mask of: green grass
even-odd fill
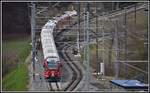
[[[14,52],[19,56],[19,60],[22,61],[24,61],[28,54],[30,49],[29,40],[27,39],[22,39],[24,40],[20,39],[18,40],[13,40],[7,41],[3,41],[2,46],[3,50],[2,48],[2,51],[7,53]]]
[[[29,55],[31,47],[29,44],[29,42],[30,40],[26,38],[27,39],[23,39],[11,40],[3,41],[2,46],[2,51],[5,56],[5,58],[3,60],[3,64],[5,64],[5,68],[3,68],[3,70],[9,68],[7,69],[11,68],[6,66],[9,64],[13,63],[16,65],[12,68],[14,69],[11,69],[4,75],[2,79],[2,83],[3,87],[2,87],[4,91],[20,91],[27,90],[28,78],[28,72],[27,63],[25,63],[25,60],[28,55]],[[17,57],[15,59],[19,60],[17,61],[19,62],[14,62],[17,60],[12,60],[15,58],[13,57]],[[15,55],[13,55],[12,56],[11,53],[14,54],[15,52]],[[11,55],[10,57],[6,55]],[[10,64],[9,66],[11,66]]]
[[[10,91],[22,91],[27,90],[28,79],[28,75],[27,66],[26,64],[21,64],[20,66],[8,74],[3,78],[3,83],[2,81],[3,85],[3,90]]]

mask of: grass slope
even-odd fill
[[[26,57],[29,55],[30,49],[29,40],[27,39],[19,39],[15,40],[11,40],[3,41],[3,43],[2,47],[3,53],[5,57],[3,60],[3,64],[5,64],[5,67],[3,67],[3,71],[4,69],[8,69],[10,70],[3,76],[2,83],[3,87],[2,87],[4,91],[18,91],[27,90],[28,76],[28,71],[27,64],[25,62]],[[13,64],[13,68],[9,69],[10,68],[9,67],[11,63],[14,64],[16,65],[14,66]],[[7,55],[11,55],[12,56],[7,56]],[[17,61],[19,62],[16,62]]]

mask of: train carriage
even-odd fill
[[[43,64],[44,70],[44,75],[45,79],[47,79],[49,81],[60,81],[62,73],[61,72],[62,63],[59,57],[56,46],[54,41],[53,32],[53,31],[56,26],[58,22],[62,21],[68,17],[73,16],[71,15],[76,15],[76,11],[71,11],[69,12],[69,11],[67,12],[63,15],[60,17],[54,18],[53,20],[49,20],[43,27],[41,33],[41,39],[42,47],[44,58]]]
[[[43,66],[45,70],[44,72],[44,76],[48,81],[52,81],[56,80],[59,81],[61,76],[61,71],[60,67],[61,69],[61,64],[58,53],[57,52],[57,51],[53,37],[53,36],[52,32],[54,28],[52,25],[48,25],[51,24],[52,23],[47,24],[46,27],[47,25],[51,26],[51,28],[42,29],[41,36],[42,47],[44,56],[44,60],[45,58]]]

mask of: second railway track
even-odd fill
[[[65,45],[61,45],[60,49],[62,50],[60,54],[61,56],[64,60],[68,66],[72,71],[72,74],[71,81],[69,81],[68,85],[64,88],[61,90],[66,91],[73,91],[75,89],[82,79],[82,72],[80,68],[75,64],[67,52],[70,46],[67,44],[63,44]]]
[[[65,50],[65,53],[64,53],[68,61],[67,62],[67,63],[69,66],[74,72],[72,78],[72,80],[64,90],[65,91],[73,91],[77,86],[80,82],[82,78],[82,71],[81,70],[74,62],[70,57],[67,51],[68,51],[68,50],[70,46],[68,45],[67,45],[64,50]]]

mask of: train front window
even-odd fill
[[[48,62],[48,68],[51,69],[57,69],[57,63],[53,60],[49,61]]]

